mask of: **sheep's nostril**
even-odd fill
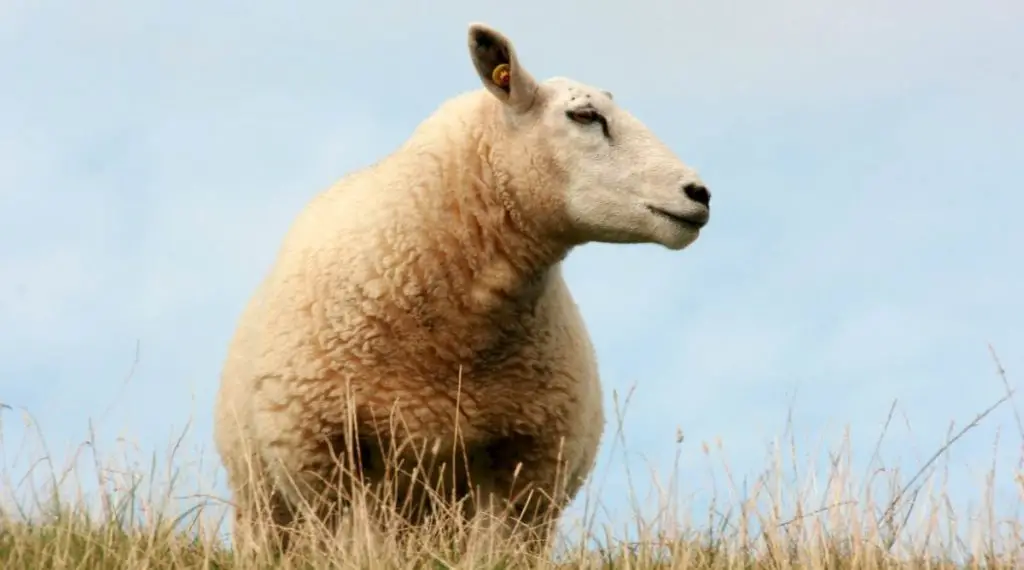
[[[690,183],[684,186],[683,190],[686,196],[692,200],[705,206],[708,206],[710,201],[710,193],[706,187],[702,185],[694,183]]]

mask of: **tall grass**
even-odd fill
[[[697,520],[676,498],[688,482],[679,478],[679,464],[667,475],[652,472],[652,485],[663,497],[652,516],[633,497],[637,474],[627,472],[628,487],[613,491],[627,495],[634,515],[627,536],[609,523],[597,523],[602,506],[596,498],[613,490],[594,488],[598,478],[592,478],[581,502],[581,514],[566,519],[550,549],[539,554],[488,526],[462,521],[451,508],[411,534],[400,532],[398,524],[375,525],[364,502],[355,502],[346,524],[334,531],[312,521],[303,526],[288,551],[281,556],[263,543],[245,556],[234,554],[226,532],[231,515],[227,499],[191,489],[181,497],[182,475],[198,469],[180,457],[184,432],[160,462],[155,455],[146,469],[125,457],[103,455],[92,437],[72,463],[78,467],[85,456],[92,462],[93,481],[82,480],[83,469],[55,466],[40,434],[33,461],[16,476],[7,464],[0,479],[0,569],[222,568],[662,568],[723,569],[1024,568],[1024,521],[1009,513],[1024,503],[1024,450],[1017,466],[991,466],[976,510],[958,513],[951,504],[947,470],[939,465],[949,450],[1000,406],[1013,406],[1010,387],[1000,366],[1005,395],[953,434],[909,476],[873,462],[867,473],[854,473],[849,438],[837,449],[827,450],[824,482],[812,470],[796,481],[798,451],[790,429],[786,448],[779,447],[759,478],[748,484],[737,482],[728,465],[723,465],[725,493],[709,496],[706,520]],[[997,503],[994,490],[998,482],[1010,482],[1016,493],[1015,504]],[[608,429],[605,445],[625,445],[621,429]],[[1017,435],[1024,445],[1024,426],[1015,407]],[[876,452],[889,428],[888,420],[877,441],[870,442]],[[13,410],[0,410],[4,422],[14,419]],[[0,430],[0,453],[9,448]],[[704,450],[710,461],[715,446],[705,444]],[[621,424],[623,410],[617,405],[615,419]],[[19,448],[19,462],[30,457]]]

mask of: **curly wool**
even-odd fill
[[[472,457],[474,482],[504,498],[532,485],[550,491],[565,477],[563,499],[546,507],[557,511],[576,494],[594,462],[604,424],[596,359],[583,322],[562,277],[560,263],[571,247],[555,237],[565,230],[556,212],[563,208],[555,192],[545,192],[564,176],[544,160],[544,150],[505,141],[499,101],[479,90],[451,100],[424,122],[401,148],[377,164],[348,176],[310,202],[288,233],[274,265],[244,311],[229,348],[217,401],[215,437],[237,506],[236,532],[261,492],[272,496],[278,523],[288,524],[294,506],[330,494],[321,480],[333,474],[334,457],[354,422],[360,442],[429,442],[438,453],[451,453],[459,439]],[[364,474],[371,482],[384,476],[382,466],[364,460]],[[401,430],[390,419],[400,416]]]

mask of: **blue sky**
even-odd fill
[[[855,462],[862,474],[893,399],[899,416],[883,448],[884,461],[912,472],[944,440],[951,421],[962,425],[1003,393],[986,345],[995,346],[1013,382],[1024,369],[1024,230],[1019,222],[1024,206],[1024,80],[1018,54],[1024,53],[1024,6],[1011,0],[811,2],[807,0],[710,2],[557,3],[524,0],[510,4],[384,2],[364,4],[304,0],[278,5],[196,1],[67,3],[15,0],[0,10],[0,402],[33,413],[52,451],[61,457],[87,436],[88,420],[96,420],[100,447],[114,452],[120,436],[135,442],[140,453],[162,453],[191,417],[187,446],[212,466],[211,408],[226,345],[245,300],[266,270],[291,219],[308,199],[348,171],[392,151],[443,99],[480,85],[468,59],[464,30],[470,21],[487,21],[513,38],[523,62],[537,76],[567,75],[607,88],[702,174],[714,194],[712,222],[695,246],[679,254],[651,246],[588,245],[570,256],[566,273],[597,346],[607,397],[635,388],[624,425],[628,455],[609,452],[616,425],[610,421],[596,480],[609,474],[600,499],[612,512],[626,507],[624,466],[632,469],[641,494],[651,491],[648,468],[666,472],[681,453],[680,492],[700,505],[711,486],[701,442],[721,438],[732,471],[755,476],[768,466],[767,444],[782,435],[791,404],[801,461],[816,460],[850,428]],[[952,449],[952,494],[958,505],[979,499],[983,472],[998,453],[1002,498],[1017,503],[1011,470],[1022,455],[1012,410],[1005,406]],[[25,430],[17,414],[6,413],[3,422],[8,467]]]

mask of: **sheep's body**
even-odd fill
[[[469,453],[487,453],[502,492],[520,460],[522,480],[554,483],[557,454],[566,458],[571,496],[593,463],[603,426],[600,386],[594,354],[583,323],[557,266],[563,253],[525,237],[504,210],[479,154],[498,103],[485,93],[475,93],[448,104],[397,153],[370,168],[346,178],[311,203],[293,225],[274,268],[244,312],[229,352],[218,410],[218,444],[233,476],[231,487],[240,490],[248,476],[243,462],[265,465],[274,478],[296,478],[309,485],[329,468],[333,459],[324,438],[337,445],[346,431],[347,411],[355,408],[359,438],[393,437],[389,417],[395,409],[411,437],[439,444],[439,456],[450,457],[457,435]],[[302,501],[292,484],[279,487],[288,504]],[[478,473],[473,483],[486,484]]]
[[[473,486],[506,499],[524,489],[561,490],[551,501],[535,493],[528,500],[541,511],[524,510],[524,496],[513,500],[516,516],[550,521],[579,490],[594,463],[604,424],[597,362],[583,322],[561,274],[560,263],[579,239],[573,219],[564,214],[574,197],[559,192],[574,174],[557,164],[561,150],[542,132],[536,136],[512,135],[507,112],[529,78],[507,45],[502,55],[512,60],[512,95],[506,102],[483,89],[454,98],[423,123],[400,149],[375,165],[348,176],[310,202],[289,230],[274,266],[245,309],[229,349],[216,408],[215,436],[236,505],[236,534],[251,525],[257,496],[270,497],[278,524],[289,525],[299,504],[337,499],[323,479],[333,477],[337,456],[350,446],[362,455],[362,476],[374,483],[386,477],[378,446],[413,444],[401,453],[408,469],[424,446],[442,461],[465,456]],[[697,235],[672,236],[669,247],[682,248]],[[464,496],[467,483],[458,476],[448,486]],[[477,40],[505,40],[498,33],[478,27],[491,36]]]

